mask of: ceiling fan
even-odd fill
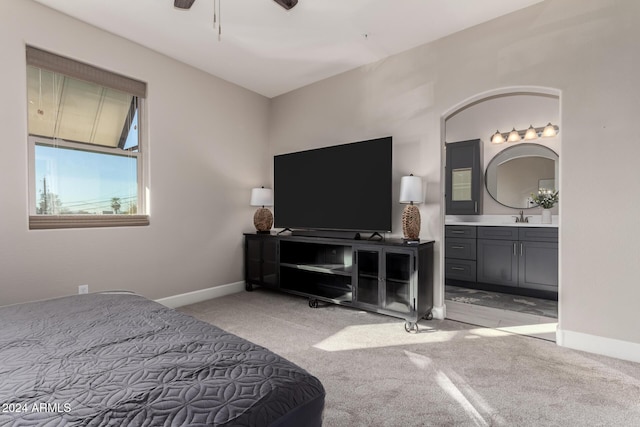
[[[174,0],[174,7],[181,9],[190,9],[195,0]],[[298,0],[273,0],[278,4],[287,10],[289,10],[295,6],[298,2]]]

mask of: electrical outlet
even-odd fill
[[[88,294],[89,289],[89,285],[85,285],[87,284],[78,286],[78,294]]]

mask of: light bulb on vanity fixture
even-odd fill
[[[491,143],[496,144],[500,144],[506,142],[518,142],[522,140],[528,141],[540,138],[555,137],[559,132],[559,127],[549,122],[546,126],[534,128],[531,124],[526,130],[517,130],[514,128],[509,133],[502,133],[498,130],[490,138]]]
[[[542,132],[542,137],[553,137],[557,135],[558,130],[557,126],[552,125],[550,122],[544,128]]]
[[[510,142],[517,142],[521,140],[521,137],[519,133],[513,127],[513,129],[509,134],[507,138],[507,141]]]
[[[530,125],[528,129],[526,131],[524,137],[525,140],[530,140],[539,138],[538,137],[538,135],[535,128],[534,129],[532,125]]]
[[[422,178],[411,175],[402,177],[401,179],[399,203],[407,204],[403,210],[402,219],[402,224],[404,239],[406,241],[419,241],[421,221],[419,209],[414,203],[418,204],[423,202]]]
[[[493,134],[491,138],[491,142],[494,144],[500,144],[505,142],[505,139],[503,135],[497,130],[495,134]]]
[[[254,215],[254,225],[258,233],[269,233],[273,224],[273,215],[270,210],[264,206],[273,206],[273,190],[268,188],[260,187],[262,188],[253,188],[251,194],[250,206],[259,206]]]

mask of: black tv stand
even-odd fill
[[[390,238],[382,240],[351,239],[330,237],[313,237],[298,234],[290,235],[245,233],[244,255],[245,259],[245,282],[247,291],[252,291],[255,285],[308,298],[310,307],[317,308],[320,301],[352,307],[404,319],[406,332],[414,332],[418,330],[417,322],[423,318],[430,319],[433,305],[433,241],[421,241],[414,245],[407,245],[402,239]]]
[[[353,231],[327,230],[292,230],[292,236],[310,237],[325,238],[348,239],[355,240],[360,240],[360,233]]]

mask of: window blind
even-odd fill
[[[64,74],[68,76],[87,81],[134,95],[140,98],[146,98],[146,83],[81,62],[36,48],[31,46],[26,46],[26,60],[28,65]]]

